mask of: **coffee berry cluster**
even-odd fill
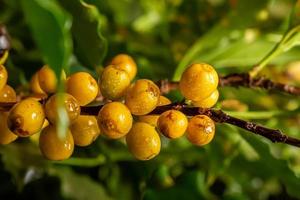
[[[161,137],[172,139],[180,138],[185,134],[188,140],[193,144],[200,146],[206,145],[213,139],[215,132],[214,121],[205,115],[187,116],[178,110],[167,110],[160,115],[150,114],[156,107],[171,104],[170,100],[161,94],[159,87],[153,81],[146,79],[135,79],[137,72],[137,65],[130,55],[120,54],[113,58],[109,65],[103,69],[97,82],[88,72],[78,72],[67,76],[63,70],[59,78],[65,85],[65,93],[57,93],[57,77],[52,69],[47,64],[33,75],[30,82],[31,95],[18,101],[15,90],[7,84],[7,71],[2,62],[0,66],[0,102],[16,102],[10,111],[0,111],[0,144],[8,144],[14,141],[19,137],[29,137],[38,140],[40,150],[43,156],[50,160],[63,160],[68,158],[72,155],[75,145],[84,147],[90,145],[100,135],[112,139],[125,139],[128,148],[134,157],[140,160],[149,160],[158,155],[161,149]],[[217,88],[218,84],[218,75],[212,66],[202,63],[195,63],[186,68],[179,83],[180,90],[184,97],[191,102],[191,106],[206,108],[210,108],[217,102],[219,95]],[[63,102],[70,124],[63,138],[59,137],[56,124],[58,120],[58,102]],[[81,114],[81,108],[95,102],[100,95],[104,98],[104,103],[97,116]],[[47,100],[41,101],[41,97]]]

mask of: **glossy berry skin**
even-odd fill
[[[8,74],[6,68],[2,65],[0,65],[0,90],[2,90],[6,84],[7,82]]]
[[[214,106],[217,102],[219,97],[219,93],[217,89],[216,89],[210,96],[202,100],[198,101],[194,101],[192,102],[194,106],[204,108],[210,108]]]
[[[133,80],[136,75],[137,71],[137,66],[135,62],[132,57],[126,54],[119,54],[113,58],[110,64],[114,65],[119,69],[124,71],[127,72],[128,76],[129,76],[130,80]]]
[[[56,126],[54,125],[49,125],[41,132],[39,140],[39,144],[40,150],[43,156],[48,159],[51,160],[63,160],[67,159],[72,155],[74,148],[74,144],[73,137],[69,129],[66,133],[64,138],[59,138],[56,130]]]
[[[136,81],[133,85],[131,85],[126,94],[125,101],[126,106],[128,107],[132,114],[137,115],[144,115],[149,113],[155,109],[159,102],[160,92],[159,88],[150,80],[145,79],[141,79]]]
[[[34,99],[30,98],[28,98],[23,100],[18,103],[10,110],[7,121],[9,129],[15,134],[21,137],[27,137],[32,135],[36,133],[41,130],[42,127],[45,119],[45,114],[42,106],[39,102]]]
[[[86,146],[90,145],[93,141],[95,141],[99,134],[100,134],[100,130],[98,126],[97,119],[95,116],[81,115],[80,115],[72,124],[70,127],[71,133],[72,133],[75,145],[80,146]]]
[[[157,126],[157,122],[159,117],[159,115],[141,115],[143,116],[139,116],[139,120],[140,122],[144,122],[149,124],[153,126]],[[159,106],[161,106],[171,104],[171,102],[168,98],[164,96],[160,96],[159,99],[158,107]]]
[[[185,98],[194,101],[199,101],[205,99],[215,91],[218,85],[218,75],[217,73],[213,67],[209,65],[204,63],[199,63],[201,64],[193,64],[188,67],[183,73],[180,80],[179,85],[179,87],[181,92]]]
[[[211,142],[215,134],[215,125],[213,120],[207,116],[205,115],[196,115],[190,119],[187,130],[187,134],[186,135],[188,139],[191,143],[196,145],[201,146],[205,145]]]
[[[45,65],[38,71],[38,76],[39,84],[42,90],[47,93],[52,93],[56,92],[57,86],[57,78],[55,73],[49,66]],[[66,78],[66,75],[64,71],[63,70],[60,78],[63,80],[67,79]]]
[[[188,122],[187,118],[182,112],[175,110],[168,110],[161,114],[158,120],[157,124],[158,128],[163,135],[168,138],[173,139],[181,137],[185,132],[187,128],[188,124]]]
[[[132,128],[128,134],[126,136],[126,142],[130,152],[132,153],[134,157],[140,160],[148,160],[153,158],[157,155],[159,154],[161,147],[161,141],[158,133],[156,132],[155,127],[143,122],[137,122],[133,124]]]
[[[15,90],[10,86],[9,85],[5,85],[1,91],[0,92],[0,102],[16,102],[17,98]]]
[[[7,51],[6,49],[2,55],[0,55],[0,65],[4,64],[8,57],[9,53],[8,49]]]
[[[49,98],[45,105],[45,111],[47,119],[52,123],[55,124],[58,117],[57,108],[57,101],[61,98],[63,99],[63,103],[66,109],[69,119],[70,123],[72,123],[80,114],[80,106],[77,100],[71,95],[67,93],[57,93]]]
[[[7,125],[7,122],[8,112],[0,112],[0,144],[5,145],[3,144],[8,144],[14,141],[18,138],[18,136],[14,134],[14,133],[10,131]]]
[[[128,108],[123,104],[119,102],[112,102],[104,105],[99,112],[98,117],[98,124],[101,129],[101,130],[107,137],[112,139],[116,139],[120,138],[124,136],[128,133],[132,126],[133,119],[131,114]]]
[[[98,85],[96,81],[89,73],[85,72],[78,72],[74,74],[73,74],[68,78],[66,86],[67,93],[71,94],[72,96],[76,98],[80,105],[81,107],[90,103],[95,99],[97,95],[99,90]]]
[[[118,69],[117,66],[113,65],[108,65],[103,71],[101,75],[99,86],[100,86],[101,94],[106,98],[111,100],[115,100],[119,99],[124,96],[130,84],[130,79],[126,71]]]
[[[40,86],[38,72],[37,72],[31,77],[30,84],[30,89],[33,93],[38,94],[46,94],[45,91],[42,90]]]

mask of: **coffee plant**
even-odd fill
[[[300,199],[300,159],[298,155],[300,144],[299,124],[300,66],[300,0],[277,0],[255,1],[237,0],[223,1],[205,0],[201,1],[167,0],[163,1],[135,0],[1,0],[0,9],[0,199],[7,199],[235,199]]]

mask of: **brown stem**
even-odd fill
[[[300,147],[300,140],[296,138],[291,137],[284,134],[279,130],[267,128],[253,122],[249,122],[244,120],[233,117],[227,114],[220,110],[199,108],[197,107],[190,107],[184,104],[178,103],[174,103],[167,105],[158,107],[149,114],[160,114],[168,110],[173,109],[178,110],[188,116],[205,115],[209,117],[218,123],[225,123],[233,125],[241,128],[248,131],[262,136],[266,138],[275,143],[283,143],[298,147]],[[88,115],[97,115],[102,106],[101,104],[100,106],[86,107],[82,107],[81,114]]]
[[[300,95],[300,87],[293,86],[291,85],[274,82],[264,77],[252,78],[246,73],[243,73],[239,74],[230,74],[226,76],[221,76],[219,79],[219,87],[229,86],[234,87],[243,87],[256,88],[260,88],[271,91],[277,91],[293,95]],[[157,81],[156,84],[160,87],[162,94],[165,94],[173,90],[175,90],[179,88],[178,82],[169,82],[166,80],[160,80],[162,81]]]
[[[300,95],[300,88],[295,86],[274,82],[264,77],[252,78],[248,74],[244,73],[246,74],[230,74],[226,76],[222,77],[220,77],[219,86],[224,87],[224,86],[241,87],[241,86],[245,87],[256,88],[260,88],[265,89],[271,91],[277,91],[293,95]]]

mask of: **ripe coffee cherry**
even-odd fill
[[[211,66],[207,64],[202,63],[200,64],[193,64],[186,69],[183,73],[181,77],[181,79],[179,83],[180,90],[185,98],[189,99],[193,101],[199,101],[205,99],[215,91],[218,85],[218,75],[214,68]]]
[[[147,123],[153,126],[157,126],[157,122],[159,117],[159,115],[141,115],[143,116],[139,116],[139,121]],[[171,102],[167,97],[161,96],[160,95],[159,100],[158,106],[161,106],[171,104]]]
[[[188,121],[186,116],[181,112],[176,110],[168,110],[161,114],[158,120],[158,121],[157,125],[161,133],[165,136],[171,139],[179,138],[180,137],[184,134],[186,130],[188,125]]]
[[[126,136],[126,142],[130,152],[132,153],[134,157],[140,160],[147,160],[151,159],[157,155],[159,154],[161,147],[161,143],[160,138],[154,127],[146,123],[142,122],[137,122],[133,124],[132,128],[128,134]]]
[[[133,119],[131,114],[128,108],[123,104],[119,102],[112,102],[104,105],[99,112],[98,117],[98,124],[101,129],[105,135],[109,138],[113,139],[117,139],[122,137],[126,135],[128,133],[132,126]]]
[[[112,60],[110,64],[114,65],[119,69],[127,72],[130,79],[131,80],[133,80],[136,75],[137,71],[137,67],[135,62],[132,57],[126,54],[120,54],[116,56],[112,59]]]
[[[4,64],[8,57],[9,53],[9,51],[7,50],[5,50],[2,55],[0,52],[0,65]]]
[[[192,102],[194,106],[205,108],[210,108],[214,106],[218,100],[219,96],[219,93],[217,89],[210,95],[210,96],[202,100],[198,101],[194,101]]]
[[[5,85],[1,91],[0,92],[0,102],[16,102],[17,98],[16,93],[14,89],[8,85]]]
[[[150,80],[145,79],[141,79],[136,81],[133,85],[131,85],[126,94],[125,101],[126,106],[128,107],[132,114],[137,115],[144,115],[149,113],[155,109],[158,104],[160,95],[160,91],[158,87]]]
[[[214,136],[215,132],[215,125],[213,120],[207,116],[203,115],[197,115],[190,119],[187,130],[187,134],[186,135],[188,139],[191,143],[196,145],[201,146],[205,145],[211,142]]]
[[[22,137],[27,137],[36,133],[41,130],[42,127],[45,119],[45,114],[42,106],[39,102],[34,99],[30,98],[28,98],[23,100],[18,103],[10,110],[7,121],[9,129],[14,133],[19,136]]]
[[[58,117],[57,108],[57,102],[61,97],[63,100],[63,102],[67,112],[69,119],[70,123],[72,123],[80,114],[80,107],[77,100],[71,95],[67,93],[57,93],[49,98],[45,105],[45,110],[46,116],[47,118],[50,122],[55,124]]]
[[[100,133],[100,131],[97,122],[97,118],[94,116],[80,115],[73,123],[70,128],[71,132],[73,136],[75,145],[80,146],[86,146],[90,145],[93,141],[95,141],[98,136]]]
[[[33,93],[38,94],[46,94],[41,88],[40,86],[38,72],[37,72],[31,77],[30,84],[30,88]]]
[[[0,144],[8,144],[14,141],[18,138],[18,136],[14,134],[14,133],[10,131],[7,125],[7,122],[8,112],[0,112]]]
[[[57,78],[55,73],[49,66],[45,65],[38,71],[38,76],[39,84],[42,90],[47,93],[53,93],[56,91],[57,87]],[[60,79],[64,80],[66,79],[66,75],[64,71],[62,71]]]
[[[56,126],[54,125],[49,125],[41,132],[39,140],[39,145],[41,152],[45,158],[49,159],[50,160],[62,160],[67,159],[72,155],[74,147],[74,143],[72,134],[71,133],[69,129],[65,134],[65,138],[59,138],[56,130]]]
[[[130,79],[128,74],[126,71],[118,69],[117,66],[113,65],[108,65],[103,71],[101,75],[99,86],[100,86],[101,94],[106,98],[112,100],[116,100],[124,96],[126,91],[130,84]]]
[[[2,90],[6,84],[7,82],[8,74],[6,68],[2,65],[0,65],[0,90]]]
[[[89,73],[85,72],[78,72],[74,74],[73,74],[68,78],[66,86],[67,93],[71,94],[72,96],[76,98],[80,105],[82,106],[86,105],[90,103],[95,99],[97,95],[99,90],[98,85],[96,81]]]

